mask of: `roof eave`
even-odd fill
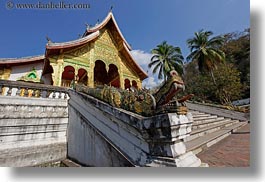
[[[53,49],[59,49],[70,48],[75,46],[79,46],[89,42],[93,40],[99,36],[99,31],[97,31],[87,36],[80,39],[75,40],[66,42],[58,43],[47,43],[46,45],[46,49],[50,50]]]
[[[140,72],[140,74],[138,74],[141,80],[143,80],[147,78],[148,76],[148,75],[136,62],[132,56],[129,49],[128,50],[127,46],[124,45],[124,49],[125,49],[130,58],[130,60],[131,58],[136,67]]]
[[[0,61],[0,65],[7,64],[17,64],[34,62],[41,61],[43,60],[44,62],[45,56],[43,55],[39,55],[41,56],[24,57],[20,58],[11,58],[1,59]]]

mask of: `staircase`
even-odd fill
[[[241,121],[234,119],[219,116],[212,114],[205,113],[200,111],[191,110],[193,117],[194,121],[192,126],[192,130],[191,134],[187,138],[183,139],[187,149],[187,151],[193,151],[194,154],[197,154],[228,136],[229,135],[246,124],[247,124],[247,121]]]

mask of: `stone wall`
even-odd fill
[[[159,167],[163,166],[186,167],[197,167],[201,166],[201,161],[191,152],[187,151],[183,139],[190,135],[193,119],[191,114],[181,115],[174,113],[161,114],[151,117],[144,117],[128,111],[114,107],[91,96],[77,92],[73,90],[67,90],[57,87],[19,82],[6,81],[0,80],[0,166],[35,166],[64,159],[67,157],[85,166],[105,167],[110,166],[151,166]]]
[[[14,90],[19,91],[20,89],[20,84],[16,82],[16,86],[12,81],[1,81],[0,83],[1,89],[6,89],[8,94],[4,96],[0,95],[0,166],[20,167],[21,166],[33,166],[55,161],[58,161],[66,158],[67,146],[66,138],[68,122],[68,109],[67,104],[68,100],[66,99],[56,97],[50,98],[36,97],[34,94],[30,97],[25,94],[25,98],[13,93]],[[33,89],[35,88],[42,89],[42,91],[49,92],[48,87],[34,84],[24,84],[25,87]],[[39,94],[44,96],[48,96],[48,94]],[[7,85],[11,86],[9,87],[2,88]],[[57,89],[52,87],[49,89]]]
[[[190,135],[193,119],[191,114],[183,115],[178,115],[175,113],[163,114],[152,117],[145,117],[120,109],[113,107],[106,103],[85,94],[69,91],[70,100],[69,101],[69,118],[68,143],[68,157],[73,160],[87,166],[105,167],[110,166],[153,166],[158,167],[162,166],[189,167],[200,167],[201,161],[191,152],[187,152],[185,144],[181,140]]]

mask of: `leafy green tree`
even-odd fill
[[[187,61],[197,61],[199,70],[201,72],[210,72],[213,81],[216,86],[216,82],[213,71],[216,67],[217,63],[224,62],[225,60],[225,54],[220,48],[223,44],[225,39],[221,36],[216,36],[211,38],[209,37],[213,35],[213,32],[200,30],[199,32],[195,32],[194,37],[187,40],[188,47],[189,47],[191,52],[187,57]]]
[[[186,85],[186,93],[192,93],[196,96],[194,99],[201,102],[205,101],[208,102],[212,102],[225,105],[231,105],[232,100],[236,100],[241,98],[243,91],[243,86],[240,81],[240,73],[233,64],[229,63],[223,64],[219,64],[218,68],[213,70],[214,76],[215,74],[216,84],[211,81],[212,79],[210,75],[206,74],[200,74],[198,73],[192,74],[196,68],[195,62],[190,62],[185,68],[185,72],[184,81]]]
[[[158,79],[162,79],[167,80],[168,74],[171,70],[176,70],[181,76],[183,73],[183,62],[184,58],[183,58],[181,50],[179,47],[175,47],[171,45],[170,45],[166,43],[168,42],[164,41],[151,51],[151,52],[153,55],[151,59],[151,61],[148,66],[149,68],[153,67],[153,74],[155,74],[158,70]]]
[[[229,63],[225,64],[221,64],[215,71],[215,74],[218,82],[216,92],[215,91],[216,96],[219,100],[221,104],[228,105],[232,105],[232,101],[235,100],[240,99],[242,95],[243,91],[243,86],[241,82],[240,81],[240,73],[233,64],[227,64]]]
[[[235,32],[229,33],[224,35],[225,39],[225,42],[222,48],[226,55],[226,61],[233,64],[241,73],[240,76],[241,82],[244,86],[244,93],[243,98],[247,98],[250,97],[250,30],[249,28],[241,32]]]

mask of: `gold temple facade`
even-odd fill
[[[142,88],[142,80],[146,78],[147,74],[140,68],[130,54],[130,47],[121,33],[112,13],[110,12],[104,21],[92,28],[87,29],[82,38],[73,41],[61,43],[55,43],[49,42],[46,47],[46,52],[47,64],[51,66],[45,66],[44,74],[48,73],[52,74],[53,85],[69,87],[73,79],[74,80],[90,87],[95,87],[99,85],[107,85],[125,89],[129,88],[133,86],[136,88]]]
[[[43,61],[43,68],[42,72],[39,76],[44,84],[50,84],[55,86],[70,87],[73,82],[80,83],[93,88],[102,85],[107,85],[119,88],[126,89],[131,87],[142,88],[142,82],[147,76],[147,75],[136,62],[133,58],[130,53],[131,48],[124,38],[111,11],[106,17],[102,22],[91,28],[88,27],[82,37],[76,40],[60,43],[56,43],[49,41],[47,44],[44,59],[40,60],[36,56],[36,60],[31,59],[30,63]],[[7,71],[1,71],[4,73],[0,77],[7,80]],[[17,65],[20,65],[21,60],[17,59],[12,61]],[[2,68],[6,70],[12,70],[12,64],[10,64],[8,68]],[[36,68],[32,67],[29,71]],[[28,73],[24,73],[24,75],[28,75]],[[24,65],[26,64],[24,60]]]

